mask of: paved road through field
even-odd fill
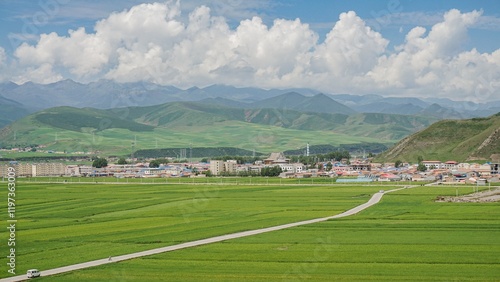
[[[130,254],[86,262],[47,270],[41,270],[42,276],[48,276],[91,267],[142,257],[192,247],[219,242],[239,238],[275,231],[289,228],[299,226],[326,221],[332,219],[340,218],[356,214],[365,209],[376,204],[380,201],[384,194],[412,187],[415,186],[404,186],[406,187],[385,191],[386,192],[381,191],[374,194],[369,201],[342,213],[327,217],[308,220],[292,223],[270,227],[254,230],[246,231],[224,235],[188,242],[170,246],[143,251]],[[26,275],[20,275],[2,279],[1,278],[0,282],[22,281],[27,279]]]

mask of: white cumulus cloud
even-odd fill
[[[404,44],[396,48],[396,52],[388,56],[381,56],[377,65],[368,74],[379,88],[399,91],[404,90],[411,94],[417,94],[430,97],[439,96],[478,101],[486,97],[477,95],[476,90],[487,80],[499,81],[500,76],[498,55],[492,54],[480,54],[475,50],[462,52],[461,47],[467,38],[467,28],[474,24],[480,16],[480,12],[475,11],[468,13],[462,13],[457,10],[451,10],[444,15],[444,20],[434,25],[429,32],[424,27],[414,27],[406,36],[406,40]],[[489,94],[497,93],[498,89]]]
[[[180,3],[171,1],[164,3],[141,4],[120,12],[113,13],[96,23],[92,32],[81,28],[69,31],[68,35],[44,34],[32,45],[24,43],[14,51],[16,69],[9,79],[19,82],[30,81],[42,83],[48,83],[67,78],[83,81],[90,81],[105,78],[123,82],[148,81],[165,85],[170,84],[183,87],[198,86],[220,83],[241,86],[270,87],[310,87],[326,92],[374,93],[458,98],[478,101],[499,94],[500,68],[500,50],[490,53],[480,53],[476,50],[464,50],[468,30],[482,20],[481,12],[476,11],[465,13],[455,10],[447,11],[440,21],[428,29],[417,25],[407,33],[403,44],[392,50],[388,50],[389,41],[352,11],[341,14],[324,40],[320,43],[318,34],[301,20],[276,19],[269,26],[258,16],[249,17],[232,28],[224,16],[214,16],[209,6],[200,6],[192,9],[187,17],[181,15]],[[6,61],[4,51],[0,48],[0,64]]]

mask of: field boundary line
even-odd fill
[[[293,227],[301,226],[354,215],[380,202],[384,194],[394,192],[405,189],[416,187],[415,185],[411,185],[386,191],[382,190],[374,194],[367,202],[336,215],[326,217],[307,220],[270,227],[246,231],[239,232],[202,239],[169,246],[152,249],[114,257],[105,258],[77,264],[41,271],[42,276],[49,276],[87,268],[112,263],[148,256],[188,248],[240,238],[281,230]],[[25,274],[1,279],[0,282],[11,282],[28,280]]]

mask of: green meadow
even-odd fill
[[[235,232],[260,228],[336,214],[366,201],[377,188],[373,187],[355,188],[348,186],[315,186],[311,184],[287,186],[278,184],[240,185],[226,184],[189,184],[163,183],[149,184],[137,182],[128,184],[124,183],[44,183],[28,182],[26,178],[17,181],[16,204],[17,233],[16,252],[18,258],[17,273],[22,273],[31,268],[46,269],[143,250]],[[6,242],[8,234],[2,232],[0,240]],[[7,193],[3,193],[0,198],[6,203]],[[7,182],[0,182],[0,185],[7,187]],[[0,276],[7,277],[6,271]],[[62,180],[56,178],[44,180]],[[41,179],[29,179],[35,181]]]
[[[312,131],[293,129],[267,125],[250,123],[239,121],[229,121],[219,122],[212,126],[202,125],[177,126],[172,128],[157,127],[152,130],[134,131],[122,128],[110,128],[99,131],[89,128],[83,128],[78,131],[38,125],[40,123],[28,118],[16,122],[17,133],[14,140],[14,132],[2,138],[5,144],[46,144],[45,150],[63,151],[71,154],[77,152],[91,152],[98,150],[107,155],[129,155],[132,151],[141,149],[207,147],[208,143],[212,147],[232,147],[237,143],[239,148],[265,153],[303,148],[307,143],[336,145],[345,144],[355,144],[364,142],[379,143],[394,143],[397,139],[368,137],[364,135],[356,136],[330,130],[320,130]]]
[[[233,240],[101,266],[42,279],[53,281],[296,281],[370,280],[379,281],[425,280],[430,281],[497,280],[500,273],[500,205],[496,203],[437,203],[433,200],[439,195],[454,195],[458,190],[454,187],[418,187],[384,195],[380,203],[354,216]],[[134,184],[34,183],[18,182],[18,274],[29,268],[46,269],[230,233],[336,214],[367,201],[373,193],[388,186],[288,184],[198,184]],[[472,192],[473,187],[459,187],[458,192],[463,194]]]

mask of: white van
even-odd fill
[[[39,270],[35,269],[31,269],[27,271],[27,277],[30,278],[40,277],[41,273]]]

